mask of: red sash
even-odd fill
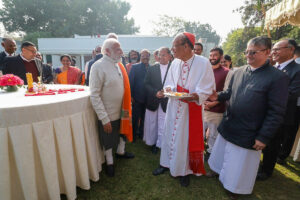
[[[206,173],[204,166],[203,155],[204,149],[203,128],[202,110],[202,106],[197,105],[195,102],[189,102],[183,101],[186,103],[188,103],[189,107],[189,162],[190,168],[193,172],[195,174],[200,174],[200,173],[205,175]],[[189,90],[188,90],[177,85],[177,91],[180,92],[184,92],[189,93]]]

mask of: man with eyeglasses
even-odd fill
[[[289,155],[292,149],[298,128],[297,98],[300,96],[300,65],[295,62],[293,57],[295,49],[297,45],[296,41],[291,39],[285,39],[276,43],[272,49],[272,56],[274,61],[277,62],[276,68],[287,74],[290,80],[288,87],[288,101],[283,123],[278,130],[275,137],[271,141],[269,145],[267,146],[263,152],[263,161],[259,172],[257,178],[259,180],[265,180],[269,178],[272,174],[277,160],[277,164],[285,164],[285,160]]]
[[[21,54],[17,56],[9,57],[6,58],[4,62],[3,74],[13,74],[18,76],[23,80],[25,85],[27,84],[26,73],[31,73],[34,82],[38,82],[38,76],[42,77],[42,64],[41,60],[37,59],[36,56],[37,51],[36,47],[33,43],[26,41],[21,46]]]
[[[248,65],[241,67],[235,71],[233,75],[227,90],[218,93],[214,93],[209,99],[222,102],[229,101],[229,105],[218,128],[219,134],[217,138],[210,157],[208,161],[210,168],[215,172],[215,176],[219,173],[219,179],[231,197],[236,198],[237,194],[251,194],[253,189],[260,161],[261,152],[274,136],[283,119],[285,111],[288,93],[288,78],[285,74],[271,66],[268,61],[272,43],[270,38],[264,36],[260,36],[252,39],[248,42],[247,49],[245,53]]]

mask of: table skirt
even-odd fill
[[[0,199],[11,200],[19,200],[24,199],[29,200],[46,199],[55,200],[60,199],[60,194],[66,194],[68,199],[72,200],[76,198],[76,186],[86,190],[90,189],[90,185],[89,178],[93,181],[98,181],[101,168],[104,158],[100,145],[97,126],[97,119],[91,106],[85,111],[50,120],[36,122],[3,128],[0,128],[0,176],[2,180],[0,182]]]

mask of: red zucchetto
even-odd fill
[[[187,32],[182,33],[186,36],[193,46],[195,45],[195,35],[191,33]]]

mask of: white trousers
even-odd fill
[[[217,129],[222,119],[223,115],[222,113],[215,113],[207,111],[206,110],[204,114],[207,116],[204,119],[204,130],[208,129],[209,133],[208,136],[207,141],[209,148],[208,146],[207,152],[211,153],[217,137],[218,135],[219,134]]]
[[[166,112],[165,114],[162,109],[160,104],[159,107],[156,111],[153,111],[146,109],[145,115],[144,126],[144,135],[143,139],[147,145],[151,145],[151,146],[156,144],[156,146],[160,148],[162,143],[162,136],[164,129],[164,124]]]
[[[225,189],[231,192],[238,194],[251,194],[253,190],[259,166],[261,151],[252,150],[241,147],[231,143],[226,140],[219,134],[216,141],[209,159],[208,162],[209,165],[212,170],[219,174],[219,179],[223,185]]]

